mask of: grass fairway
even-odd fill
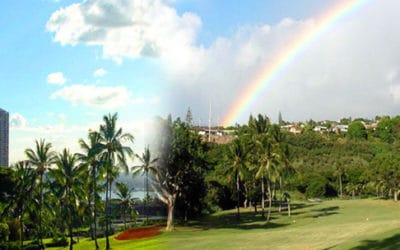
[[[112,238],[111,245],[113,249],[227,249],[357,249],[400,249],[400,204],[392,201],[374,200],[340,200],[324,201],[320,203],[293,203],[292,217],[287,217],[286,213],[279,215],[276,211],[272,215],[272,221],[267,224],[258,213],[257,217],[251,210],[243,210],[240,224],[236,222],[234,210],[221,212],[208,217],[199,222],[194,222],[186,227],[177,227],[176,231],[169,233],[165,232],[158,236],[150,239],[126,241],[117,241]],[[82,240],[79,244],[75,245],[73,249],[93,249],[93,241]],[[104,247],[104,238],[99,241]]]

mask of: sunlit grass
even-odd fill
[[[225,211],[209,216],[197,222],[193,222],[186,226],[177,226],[175,231],[170,233],[164,232],[160,235],[153,238],[127,241],[119,241],[111,237],[111,249],[256,249],[368,249],[372,247],[376,249],[395,249],[390,247],[400,241],[400,204],[392,201],[370,200],[332,200],[319,203],[293,202],[292,217],[287,216],[286,212],[279,213],[274,210],[271,223],[266,223],[259,213],[255,215],[252,209],[242,209],[241,221],[237,223],[235,215],[235,210]],[[79,243],[74,245],[74,249],[93,249],[95,242],[82,238]],[[105,248],[105,239],[99,239],[101,249]],[[69,249],[65,248],[50,248],[53,249]]]

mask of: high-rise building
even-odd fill
[[[9,162],[9,113],[4,110],[0,108],[0,166],[8,166]]]

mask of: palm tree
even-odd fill
[[[236,181],[237,197],[237,218],[239,221],[240,217],[240,180],[244,175],[247,169],[247,161],[246,156],[247,158],[247,153],[245,147],[241,141],[237,139],[233,141],[229,148],[228,156],[230,160],[229,160],[231,165],[228,171],[235,176]]]
[[[106,238],[106,249],[110,249],[109,239],[108,237],[110,220],[111,208],[110,204],[111,196],[112,179],[111,176],[113,168],[118,167],[122,167],[128,172],[128,168],[126,160],[126,154],[133,155],[133,152],[131,148],[121,144],[124,140],[133,141],[133,136],[127,133],[125,134],[123,133],[122,128],[116,129],[117,114],[116,113],[113,115],[109,114],[109,115],[102,117],[104,122],[100,127],[100,137],[99,141],[104,153],[102,154],[101,159],[102,163],[106,170]]]
[[[132,170],[134,174],[141,172],[146,175],[145,184],[145,190],[146,194],[143,200],[144,208],[146,216],[146,224],[148,224],[147,200],[149,199],[148,188],[149,190],[148,183],[148,174],[149,172],[154,175],[158,174],[157,168],[158,167],[154,166],[155,162],[159,159],[157,158],[153,159],[151,158],[151,154],[149,148],[149,146],[147,146],[144,151],[144,153],[140,156],[136,154],[135,156],[139,159],[142,164],[142,165],[133,167]]]
[[[55,159],[55,153],[51,150],[52,146],[51,143],[46,143],[44,139],[39,140],[41,141],[35,141],[35,146],[36,144],[35,150],[31,149],[25,149],[25,153],[28,159],[28,163],[35,168],[39,178],[39,198],[38,202],[39,218],[39,245],[40,249],[44,249],[43,241],[42,218],[43,194],[43,180],[45,172],[49,166],[53,164]]]
[[[125,230],[127,228],[126,225],[126,212],[132,207],[133,203],[131,193],[133,190],[133,188],[130,188],[124,183],[117,182],[116,185],[117,190],[116,195],[119,197],[120,201],[120,205],[122,209],[123,214],[124,226]]]
[[[9,213],[11,209],[15,211],[19,217],[20,235],[20,248],[23,249],[23,244],[24,236],[23,238],[24,226],[24,220],[23,220],[28,201],[30,201],[33,190],[35,186],[36,172],[29,168],[29,164],[25,161],[20,161],[14,165],[15,170],[14,174],[16,187],[15,185],[14,190],[15,194],[10,200],[10,204],[5,208],[3,213]]]
[[[70,250],[74,249],[73,248],[73,220],[74,206],[76,202],[80,200],[81,196],[83,195],[82,182],[80,178],[84,170],[81,165],[78,165],[78,156],[75,154],[70,154],[68,150],[64,149],[61,154],[58,155],[55,163],[57,168],[50,170],[50,175],[54,180],[55,184],[59,187],[60,191],[60,199],[66,208],[67,210],[67,220],[68,228],[70,239]]]
[[[91,178],[89,192],[88,196],[88,200],[90,212],[90,217],[91,219],[93,214],[93,219],[91,225],[91,227],[93,223],[92,234],[92,238],[95,242],[95,248],[98,249],[99,247],[97,240],[97,214],[96,197],[98,196],[97,179],[99,177],[98,172],[98,168],[100,168],[100,161],[99,156],[102,150],[100,143],[100,134],[95,131],[90,131],[88,135],[88,144],[82,139],[79,140],[79,144],[84,153],[79,155],[80,160],[84,163],[85,166],[89,171]],[[93,198],[90,197],[93,196]]]
[[[263,164],[265,160],[265,154],[264,156],[264,160],[261,160],[262,156],[265,152],[265,148],[270,141],[269,135],[270,127],[270,122],[268,117],[259,114],[257,119],[250,116],[248,124],[251,132],[252,141],[256,149],[257,154],[256,155],[258,159],[258,163],[260,165],[256,174],[256,179],[261,179],[261,204],[262,216],[264,219],[265,201],[265,188],[264,184],[265,180],[265,169],[267,166]]]
[[[262,150],[259,156],[259,162],[260,166],[256,175],[256,179],[262,177],[262,191],[264,197],[264,180],[265,175],[267,178],[267,188],[269,204],[269,208],[267,217],[267,221],[269,221],[272,207],[272,201],[271,182],[275,180],[278,174],[276,166],[278,165],[279,154],[273,152],[273,145],[269,142],[269,138],[265,137],[263,141],[259,142],[260,146]],[[264,216],[264,206],[262,209],[262,216]]]

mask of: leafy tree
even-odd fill
[[[389,116],[385,116],[380,119],[375,132],[378,137],[383,141],[388,143],[392,143],[393,141],[393,123],[390,117]]]
[[[382,184],[386,186],[389,190],[393,192],[393,197],[396,202],[398,199],[399,188],[400,180],[400,156],[391,152],[382,153],[377,155],[373,161],[372,160],[371,166],[375,171],[375,175],[377,179],[377,182]]]
[[[140,157],[137,153],[136,156],[140,161],[143,165],[133,167],[132,170],[134,175],[142,171],[142,175],[145,174],[145,186],[144,191],[145,189],[146,194],[143,200],[145,211],[146,219],[146,223],[148,223],[148,210],[146,204],[150,197],[149,196],[149,172],[153,175],[157,175],[158,173],[157,168],[154,164],[157,162],[158,158],[152,158],[149,146],[147,146],[144,151],[144,153]]]
[[[366,131],[365,127],[361,121],[356,121],[352,123],[349,126],[348,130],[347,135],[350,139],[357,140],[366,140],[368,137],[367,131]]]
[[[181,121],[179,118],[173,122],[170,116],[166,120],[160,119],[158,121],[158,143],[157,147],[159,155],[158,159],[158,172],[153,183],[154,189],[159,199],[167,206],[168,214],[166,231],[173,231],[174,212],[178,195],[182,197],[187,197],[185,193],[186,188],[184,187],[191,176],[196,174],[195,168],[198,161],[197,156],[201,141],[198,135],[193,134],[189,129],[187,124]],[[202,178],[200,174],[197,178]],[[201,198],[197,196],[199,200]]]
[[[39,140],[41,141],[35,141],[35,146],[36,144],[35,150],[31,149],[24,150],[28,159],[28,163],[32,166],[36,168],[38,178],[40,179],[38,184],[39,188],[38,211],[39,209],[39,226],[38,224],[39,230],[39,245],[40,249],[44,249],[43,240],[42,214],[43,196],[43,181],[44,175],[48,167],[54,163],[55,159],[55,153],[51,150],[52,146],[51,143],[46,143],[44,139]]]

